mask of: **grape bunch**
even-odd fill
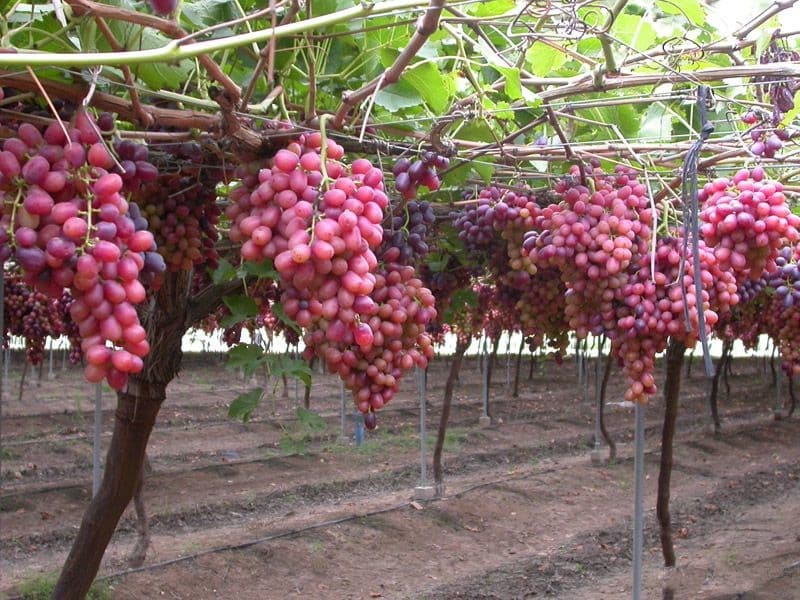
[[[404,199],[409,200],[417,197],[419,187],[423,186],[432,191],[439,190],[440,182],[436,169],[447,169],[450,163],[448,158],[430,151],[426,151],[421,158],[413,161],[407,158],[400,158],[393,167],[393,174],[395,178],[395,189]]]
[[[732,270],[740,281],[747,279],[758,279],[764,271],[773,271],[779,249],[786,243],[796,243],[800,238],[800,217],[793,214],[787,204],[781,183],[767,180],[761,167],[757,167],[752,170],[742,169],[732,179],[720,178],[706,184],[697,196],[703,207],[700,215],[701,223],[701,234],[707,246],[712,247],[721,268]]]
[[[65,306],[60,299],[54,299],[26,284],[19,273],[6,272],[3,279],[4,291],[4,302],[3,345],[7,346],[9,335],[22,337],[25,341],[27,361],[34,365],[40,364],[44,356],[45,341],[48,336],[54,339],[65,333]]]
[[[388,224],[384,226],[383,235],[383,241],[378,253],[385,262],[396,262],[406,265],[418,264],[426,257],[430,250],[428,240],[436,218],[431,204],[427,201],[410,200],[401,204],[395,211]]]
[[[148,267],[147,254],[156,250],[152,234],[135,223],[123,193],[126,183],[121,175],[112,171],[119,167],[92,116],[83,110],[75,114],[67,135],[56,122],[42,131],[28,123],[19,124],[16,135],[5,140],[0,157],[0,192],[3,202],[4,254],[10,254],[21,269],[24,282],[51,298],[59,299],[66,287],[73,298],[69,311],[82,340],[81,347],[88,364],[85,369],[86,378],[94,383],[104,378],[116,389],[124,388],[129,373],[140,372],[149,347],[134,306],[144,300],[146,292],[138,276]],[[133,163],[137,172],[127,180],[132,186],[151,177],[154,168],[141,153]],[[157,269],[159,265],[149,264],[150,268]]]
[[[195,267],[206,266],[212,270],[217,267],[219,257],[216,246],[219,236],[217,229],[221,212],[216,203],[216,186],[223,178],[224,172],[221,167],[211,164],[199,164],[203,159],[199,146],[194,143],[184,143],[170,148],[172,170],[161,174],[158,180],[143,184],[132,196],[148,229],[154,233],[159,253],[170,271],[189,270]]]
[[[743,114],[741,118],[746,125],[752,126],[749,132],[752,140],[750,150],[754,155],[772,158],[783,148],[784,143],[794,137],[796,131],[782,126],[784,115],[794,109],[794,96],[800,88],[800,83],[791,78],[764,76],[754,78],[758,101],[772,105],[772,110],[752,109]],[[784,40],[774,35],[758,60],[762,64],[800,60],[800,53],[787,48]]]
[[[277,153],[267,164],[238,170],[239,184],[233,187],[226,214],[231,221],[230,238],[235,242],[242,242],[241,255],[244,260],[261,261],[272,258],[280,276],[281,300],[286,314],[305,330],[306,359],[315,354],[325,360],[329,370],[339,373],[370,426],[375,424],[374,413],[393,397],[402,373],[415,365],[424,366],[433,350],[424,328],[435,315],[432,295],[414,275],[414,269],[390,262],[380,270],[375,252],[384,240],[382,224],[388,199],[384,191],[382,172],[365,159],[358,159],[348,167],[341,161],[345,153],[341,146],[316,132],[304,135]]]
[[[800,307],[800,267],[793,257],[792,248],[785,247],[780,251],[776,261],[776,267],[774,271],[765,274],[761,281],[774,291],[774,300],[785,309]]]

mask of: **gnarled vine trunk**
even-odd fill
[[[522,356],[526,340],[522,339],[519,346],[515,364],[514,381],[512,395],[513,398],[517,398],[519,394],[519,386]]]
[[[721,424],[718,409],[718,395],[720,378],[726,370],[726,363],[729,357],[732,346],[732,342],[726,339],[723,343],[722,353],[717,365],[716,370],[712,378],[709,396],[709,402],[715,434],[721,433]]]
[[[605,402],[607,386],[612,368],[613,360],[613,354],[609,353],[605,360],[604,370],[601,382],[599,404],[599,424],[601,433],[605,441],[609,448],[609,461],[615,461],[617,457],[617,448],[615,443],[607,430],[605,422]]]
[[[469,339],[462,340],[460,337],[457,341],[455,352],[453,356],[445,386],[442,410],[433,457],[433,467],[434,481],[438,488],[441,484],[443,479],[442,456],[446,432],[455,384],[460,370],[464,355],[469,345]]]
[[[669,508],[671,474],[673,463],[673,443],[680,390],[681,376],[686,346],[681,342],[670,340],[666,355],[666,377],[664,393],[665,411],[662,433],[660,466],[658,482],[656,511],[660,529],[660,538],[665,566],[670,567],[675,566],[675,556],[671,528],[671,520]]]
[[[189,296],[191,272],[179,272],[165,276],[165,283],[151,302],[140,311],[140,319],[147,332],[151,349],[142,372],[130,377],[126,389],[117,393],[114,429],[105,464],[104,476],[97,494],[91,501],[84,515],[77,535],[63,567],[52,596],[59,600],[77,600],[85,597],[98,571],[103,556],[121,517],[134,495],[142,472],[147,444],[160,408],[165,398],[167,385],[177,374],[182,357],[181,346],[182,337],[191,322]]]

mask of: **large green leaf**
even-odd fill
[[[242,368],[246,376],[251,376],[260,366],[264,359],[265,354],[263,350],[260,346],[253,344],[239,344],[229,350],[227,358],[226,367],[231,368]]]
[[[531,72],[540,77],[546,77],[550,76],[562,65],[566,62],[566,56],[557,49],[541,42],[536,41],[526,52],[525,55],[526,64]]]
[[[455,90],[452,80],[443,75],[432,63],[426,62],[413,65],[404,72],[401,79],[409,83],[420,95],[432,110],[439,113],[443,112],[448,108],[450,99]]]
[[[385,108],[391,112],[396,112],[401,109],[420,105],[422,101],[420,94],[408,82],[401,79],[396,83],[380,90],[375,96],[375,103]]]
[[[656,32],[652,24],[647,20],[637,15],[629,14],[621,14],[617,18],[612,29],[613,33],[622,41],[639,51],[651,50],[657,38]]]
[[[657,0],[656,5],[665,13],[671,15],[685,15],[686,18],[695,25],[702,26],[705,24],[706,14],[705,8],[699,0]]]
[[[223,297],[223,301],[232,314],[226,316],[221,322],[221,326],[229,327],[248,319],[254,317],[258,314],[258,307],[254,299],[247,296],[236,295]]]
[[[236,397],[230,404],[228,412],[228,418],[239,420],[246,422],[250,419],[253,412],[261,402],[263,395],[263,390],[259,387],[248,392],[243,393]]]

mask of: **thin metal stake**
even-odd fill
[[[633,591],[632,596],[633,600],[642,600],[642,571],[644,520],[643,508],[644,500],[644,445],[645,423],[645,405],[636,402],[635,409],[635,454],[634,459],[635,481],[633,538]]]
[[[489,362],[488,358],[486,338],[484,338],[483,347],[483,358],[482,387],[483,417],[488,417],[489,387]]]
[[[55,374],[53,370],[53,366],[54,340],[51,338],[49,338],[49,354],[48,375],[48,379],[55,379]]]
[[[774,412],[776,415],[780,415],[783,407],[782,402],[782,391],[781,386],[783,372],[780,366],[780,353],[778,353],[777,358],[778,366],[776,378],[776,391]]]
[[[601,430],[600,425],[601,403],[601,377],[600,368],[603,346],[602,341],[598,341],[597,352],[597,356],[595,364],[595,409],[594,436],[594,451],[599,452],[601,448]]]
[[[101,383],[97,383],[95,386],[94,426],[93,436],[92,469],[92,493],[94,497],[99,490],[101,478],[100,449],[101,444],[102,422],[102,390]]]
[[[346,405],[343,380],[339,379],[340,409],[341,407],[341,436],[342,440],[346,439]]]
[[[416,367],[417,375],[420,415],[420,486],[427,486],[427,455],[426,432],[426,370]]]

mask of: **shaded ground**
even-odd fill
[[[492,392],[493,427],[478,429],[480,385],[477,365],[468,364],[459,386],[446,453],[447,498],[431,503],[409,504],[419,477],[416,394],[411,380],[381,415],[380,428],[360,449],[353,446],[350,414],[347,421],[348,439],[340,439],[339,386],[331,377],[316,375],[310,405],[326,419],[326,430],[312,434],[291,419],[303,392],[267,402],[251,424],[231,423],[224,415],[230,400],[251,385],[212,361],[189,361],[180,379],[171,387],[148,451],[154,468],[145,488],[154,542],[143,570],[111,578],[115,598],[546,598],[630,598],[630,516],[632,508],[631,410],[610,406],[607,421],[620,445],[620,461],[603,469],[589,466],[594,411],[575,375],[574,364],[540,366],[529,383],[525,364],[519,400],[508,394],[505,359],[500,359]],[[648,412],[647,506],[649,510],[646,575],[647,598],[662,597],[663,587],[672,586],[675,598],[795,598],[800,585],[799,423],[772,421],[773,393],[761,377],[761,364],[736,363],[729,400],[722,398],[723,436],[710,435],[705,396],[706,383],[697,374],[687,382],[682,399],[673,487],[679,568],[664,573],[653,521],[661,412],[658,398]],[[13,594],[14,585],[35,573],[56,571],[65,556],[91,491],[91,388],[74,372],[58,372],[56,379],[26,385],[21,403],[7,396],[3,408],[0,484],[0,589]],[[122,573],[135,538],[131,514],[125,516],[104,561],[103,574]],[[429,373],[429,437],[433,437],[447,364],[439,360]],[[112,397],[105,394],[105,428],[110,430]],[[610,386],[609,401],[620,397],[619,377]],[[12,368],[11,388],[20,374]]]

